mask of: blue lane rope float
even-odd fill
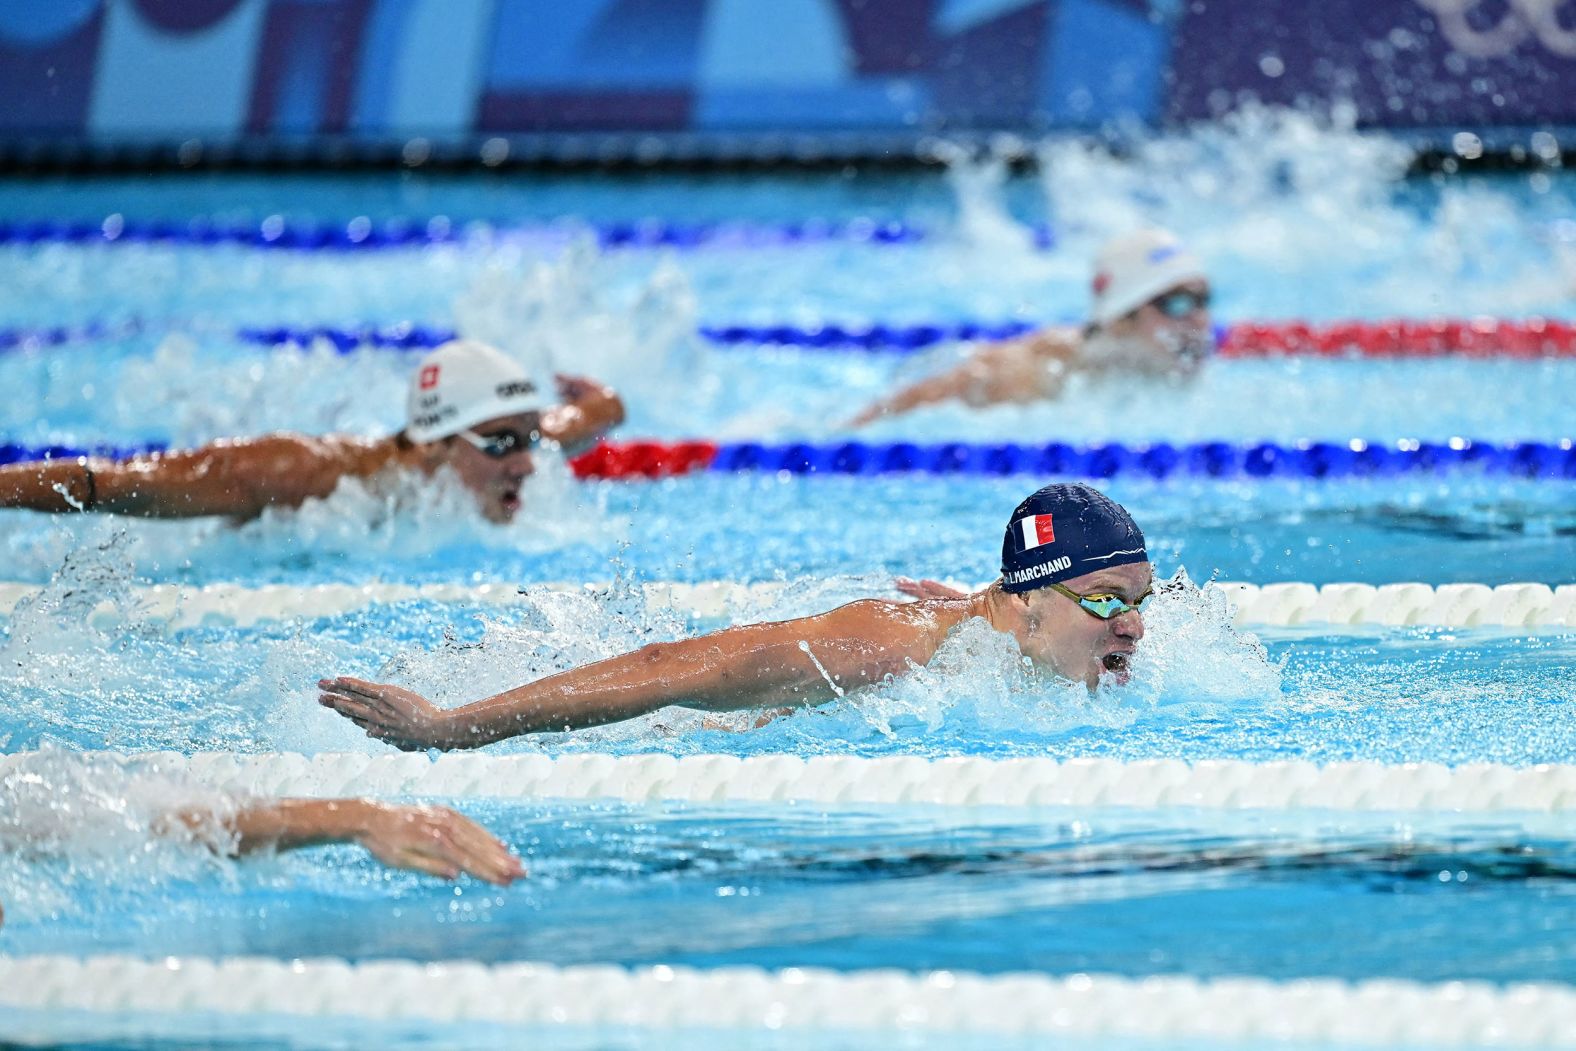
[[[584,478],[655,478],[703,471],[784,473],[792,475],[846,475],[909,474],[1110,478],[1114,476],[1325,479],[1473,470],[1490,474],[1543,479],[1576,479],[1576,444],[1571,439],[1501,443],[1453,438],[1442,442],[1401,441],[1389,444],[1354,439],[1346,442],[1138,444],[1104,443],[1090,445],[944,442],[716,443],[702,440],[605,442],[570,461],[577,475]],[[31,447],[0,444],[0,463],[94,455],[121,457],[165,448],[159,445],[115,448]]]
[[[600,247],[608,249],[635,248],[689,249],[712,246],[765,247],[834,242],[886,245],[910,245],[934,236],[924,228],[907,222],[866,219],[772,223],[692,223],[649,220],[568,225],[536,224],[498,224],[481,221],[455,221],[442,215],[424,220],[394,219],[375,222],[364,215],[340,224],[290,221],[274,215],[255,223],[215,222],[208,219],[133,221],[116,214],[99,222],[48,220],[0,221],[0,245],[101,244],[237,245],[261,248],[338,251],[390,249],[545,236],[561,238],[580,230],[588,231]],[[1042,250],[1054,246],[1056,236],[1048,226],[1031,229],[1033,243]]]
[[[1079,446],[1058,442],[1039,444],[910,443],[906,442],[766,445],[749,442],[719,447],[712,471],[754,470],[795,474],[825,473],[859,475],[907,472],[999,476],[1024,474],[1102,478],[1133,474],[1161,478],[1176,475],[1247,478],[1325,478],[1388,475],[1409,472],[1436,472],[1474,467],[1489,473],[1546,478],[1576,478],[1576,449],[1571,441],[1497,443],[1457,439],[1441,442],[1403,441],[1388,445],[1355,439],[1344,443],[1326,442],[1236,444],[1225,442],[1131,445],[1113,442]]]

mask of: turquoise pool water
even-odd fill
[[[92,909],[59,911],[48,923],[20,922],[8,930],[9,952],[121,952],[152,956],[479,960],[648,965],[941,969],[986,973],[1254,975],[1281,980],[1309,977],[1514,981],[1576,979],[1576,957],[1563,933],[1576,921],[1575,843],[1503,818],[1432,826],[1413,819],[1310,814],[1226,818],[1188,811],[947,812],[908,807],[861,810],[470,803],[460,804],[515,844],[531,871],[531,879],[505,892],[475,884],[452,887],[407,874],[386,876],[356,851],[338,849],[211,872],[185,859],[184,875],[150,883],[146,863],[98,866]],[[45,866],[28,897],[81,894],[60,866]]]
[[[0,245],[0,329],[104,322],[125,327],[61,346],[0,351],[0,441],[24,444],[187,443],[278,428],[379,434],[397,426],[409,354],[260,348],[236,338],[241,325],[434,324],[493,339],[526,358],[603,376],[627,393],[630,436],[789,440],[847,436],[846,417],[893,384],[960,358],[961,345],[907,357],[709,345],[701,325],[1060,320],[1081,314],[1088,253],[1106,234],[1148,219],[1176,227],[1213,267],[1221,319],[1576,315],[1576,176],[1561,172],[1441,181],[1402,178],[1406,158],[1393,143],[1283,117],[1155,144],[1123,164],[1070,147],[1052,151],[1046,176],[1010,178],[986,164],[940,177],[454,180],[421,176],[11,182],[0,186],[0,218],[328,222],[442,215],[467,236],[438,248],[334,253],[185,245]],[[380,874],[349,849],[235,866],[161,847],[141,855],[75,839],[51,859],[0,851],[1,950],[499,960],[1166,974],[1574,981],[1569,832],[1500,812],[1466,823],[1291,814],[1224,826],[1188,812],[975,815],[906,809],[626,807],[456,800],[527,856],[533,879],[506,892]],[[889,589],[895,573],[979,582],[993,577],[1003,518],[1040,479],[698,476],[656,483],[579,483],[549,464],[530,485],[523,519],[506,530],[483,523],[453,491],[378,498],[350,486],[323,503],[242,526],[0,514],[0,578],[46,585],[44,600],[0,623],[0,748],[318,752],[378,748],[314,704],[312,682],[331,671],[399,679],[451,704],[650,640],[710,627],[634,602],[631,581],[788,581],[783,597],[729,619],[798,615]],[[620,727],[507,743],[496,751],[957,755],[1538,764],[1576,762],[1576,637],[1567,629],[1232,630],[1220,599],[1191,592],[1158,601],[1130,686],[1094,696],[1028,675],[996,637],[965,630],[930,668],[901,683],[744,732],[675,709]],[[1576,486],[1470,472],[1330,481],[1113,478],[1107,487],[1144,525],[1159,571],[1205,580],[1573,582]],[[1568,439],[1576,360],[1213,360],[1194,386],[1086,385],[1058,404],[980,412],[943,408],[880,424],[870,437],[924,441]],[[608,581],[613,593],[539,597],[515,610],[418,601],[305,622],[170,632],[137,614],[135,584]],[[652,217],[680,222],[905,221],[928,232],[921,242],[597,251],[589,226]],[[354,1033],[259,1019],[252,1036],[286,1048],[354,1044]],[[129,1047],[102,1019],[35,1017],[27,1034]],[[544,1046],[653,1046],[637,1034],[535,1033]],[[247,1040],[203,1019],[163,1018],[167,1039]],[[353,1031],[412,1046],[434,1034],[393,1025]],[[86,598],[111,597],[120,612],[88,627]],[[477,1027],[445,1034],[506,1045],[520,1035]],[[895,1046],[832,1034],[821,1046]],[[1038,224],[1056,230],[1053,248],[1033,245]],[[736,1034],[693,1039],[746,1047]]]

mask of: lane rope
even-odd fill
[[[1057,441],[1043,444],[949,442],[931,443],[864,441],[718,444],[702,441],[649,441],[605,442],[570,461],[575,473],[582,478],[670,477],[698,470],[829,475],[915,474],[1110,478],[1123,473],[1162,478],[1178,475],[1243,478],[1324,478],[1385,476],[1408,472],[1438,473],[1467,469],[1484,473],[1541,478],[1576,478],[1576,444],[1570,439],[1498,443],[1454,437],[1442,442],[1407,440],[1384,443],[1355,438],[1344,442],[1250,443],[1222,442],[1129,444],[1114,442],[1074,445]]]
[[[1436,763],[1335,762],[1151,759],[1147,760],[888,756],[875,758],[840,755],[800,756],[784,753],[751,756],[575,753],[559,755],[458,752],[437,755],[386,750],[373,753],[114,753],[163,773],[189,776],[227,792],[267,796],[335,797],[349,795],[402,798],[620,800],[633,803],[805,803],[864,806],[926,805],[960,808],[1043,807],[1154,809],[1182,807],[1215,811],[1304,810],[1383,814],[1406,812],[1553,815],[1576,813],[1576,765],[1553,764],[1517,767],[1482,762],[1452,767]],[[40,758],[37,752],[0,756],[0,779]]]
[[[1436,474],[1461,471],[1539,479],[1576,479],[1576,442],[1570,439],[1497,443],[1453,436],[1445,441],[1370,442],[1366,440],[1238,443],[1224,442],[1130,444],[1114,442],[1074,445],[1057,441],[1044,444],[878,441],[763,443],[720,443],[704,440],[645,440],[602,442],[568,461],[574,474],[581,479],[659,479],[700,472],[859,476],[901,474],[1109,478],[1130,474],[1158,479],[1186,476],[1248,480],[1272,478],[1312,479],[1384,477],[1407,473]],[[31,446],[0,442],[0,464],[96,455],[116,459],[167,449],[161,442],[132,446]]]
[[[795,222],[678,222],[650,219],[634,221],[512,224],[458,220],[442,215],[426,219],[398,218],[376,221],[364,215],[342,223],[289,220],[276,214],[255,222],[134,220],[117,213],[97,222],[85,220],[36,220],[0,221],[0,245],[112,245],[151,244],[201,246],[226,245],[304,251],[360,251],[532,240],[566,242],[589,235],[603,249],[646,248],[752,248],[836,242],[877,245],[908,245],[934,236],[923,227],[902,221],[859,218],[846,221],[811,220]],[[1053,246],[1054,233],[1042,225],[1030,233],[1037,248]]]
[[[1576,323],[1552,318],[1503,319],[1482,317],[1467,319],[1397,319],[1316,323],[1301,321],[1244,321],[1216,327],[1219,356],[1236,359],[1303,355],[1370,358],[1430,358],[1450,355],[1518,359],[1576,357]],[[897,324],[881,322],[753,325],[705,324],[697,332],[706,341],[729,347],[772,346],[814,350],[913,353],[944,343],[1007,340],[1033,331],[1042,325],[1021,321],[958,321],[941,323]],[[457,336],[451,327],[400,322],[382,325],[337,326],[246,326],[235,331],[236,340],[263,347],[329,347],[343,355],[365,350],[425,351]],[[41,349],[136,335],[145,329],[140,319],[69,326],[0,328],[0,350]]]
[[[1261,585],[1227,582],[1204,585],[1224,592],[1234,610],[1233,623],[1239,627],[1321,627],[1326,629],[1427,626],[1473,628],[1576,628],[1576,584],[1513,583],[1491,586],[1479,583],[1444,584],[1402,583],[1386,584],[1285,582]],[[533,603],[542,592],[596,593],[612,590],[610,583],[549,582],[528,584],[369,584],[261,585],[212,584],[200,587],[164,584],[130,588],[128,608],[106,601],[93,610],[89,622],[103,630],[132,620],[176,630],[200,627],[246,627],[273,622],[341,616],[359,610],[398,603],[421,602],[489,607]],[[792,598],[796,585],[780,582],[712,582],[650,582],[637,585],[647,606],[667,608],[698,620],[732,619]],[[39,584],[0,582],[0,615],[13,615],[18,604],[43,592]]]
[[[578,966],[381,961],[166,958],[34,956],[0,958],[0,1001],[13,1007],[83,1012],[213,1013],[223,1016],[266,1014],[326,1018],[459,1020],[538,1026],[825,1032],[964,1032],[1056,1036],[1314,1044],[1321,1046],[1576,1047],[1576,989],[1552,983],[1492,984],[1481,982],[1422,983],[1385,979],[1351,983],[1327,978],[1276,982],[1261,979],[1012,974],[795,969]]]

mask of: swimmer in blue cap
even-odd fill
[[[1082,329],[1045,328],[1016,339],[983,347],[955,368],[916,382],[868,406],[847,423],[853,428],[939,402],[958,401],[976,408],[999,403],[1025,403],[1058,397],[1068,379],[1075,374],[1139,376],[1179,379],[1192,377],[1214,346],[1210,309],[1211,289],[1203,264],[1168,231],[1149,227],[1107,241],[1095,259],[1088,322]]]
[[[272,507],[289,508],[330,496],[343,480],[356,479],[376,487],[394,475],[428,477],[445,470],[474,496],[480,515],[496,524],[510,523],[521,507],[521,485],[533,473],[537,442],[544,437],[567,449],[593,441],[624,420],[624,405],[613,390],[583,377],[557,376],[559,404],[550,404],[542,387],[519,364],[492,346],[469,340],[453,340],[423,357],[410,377],[405,428],[392,435],[370,439],[347,435],[273,434],[255,438],[220,440],[196,449],[147,454],[118,462],[97,456],[0,465],[0,506],[51,512],[92,511],[161,518],[222,516],[243,522]]]
[[[319,680],[320,701],[375,737],[405,750],[472,748],[524,734],[572,730],[639,717],[672,704],[718,712],[818,704],[927,664],[954,630],[974,617],[1013,637],[1026,657],[1060,677],[1096,688],[1104,677],[1125,681],[1131,656],[1145,632],[1140,610],[1152,592],[1152,573],[1141,530],[1121,506],[1084,484],[1053,484],[1034,492],[1015,509],[1003,537],[1001,580],[972,595],[923,598],[918,601],[860,600],[820,615],[782,622],[737,626],[687,640],[649,645],[634,652],[560,673],[454,709],[442,710],[409,689],[346,677]]]

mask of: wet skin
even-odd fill
[[[674,703],[713,712],[817,704],[927,664],[958,624],[982,617],[996,630],[1011,634],[1024,654],[1059,675],[1095,688],[1104,672],[1124,681],[1130,656],[1144,633],[1141,615],[1133,610],[1107,621],[1092,616],[1072,600],[1048,588],[1017,596],[994,585],[973,595],[929,598],[910,603],[863,599],[823,614],[775,623],[743,625],[671,643],[654,643],[632,652],[546,677],[454,709],[441,709],[413,690],[344,676],[319,680],[319,703],[338,712],[372,737],[406,750],[474,748],[522,734],[567,731],[639,717]],[[1063,582],[1078,593],[1112,592],[1132,603],[1148,589],[1152,570],[1147,562],[1097,571]]]
[[[1134,609],[1105,621],[1091,614],[1070,598],[1048,587],[1017,595],[1002,594],[998,610],[993,610],[992,625],[1013,635],[1025,655],[1064,678],[1096,688],[1103,673],[1112,673],[1118,683],[1127,681],[1129,660],[1145,630],[1141,614]],[[1066,587],[1077,594],[1112,593],[1132,604],[1152,586],[1152,568],[1148,561],[1096,571],[1061,582]]]
[[[511,522],[521,507],[520,489],[536,469],[530,448],[522,445],[502,457],[491,457],[461,437],[453,436],[436,443],[441,449],[439,463],[452,469],[461,482],[475,497],[481,514],[490,522],[504,524]],[[525,413],[489,419],[470,429],[479,436],[487,439],[507,429],[525,435],[542,427],[539,413]]]
[[[1175,291],[1187,291],[1207,296],[1210,290],[1208,282],[1190,281],[1173,287],[1127,315],[1104,325],[1091,339],[1092,344],[1099,343],[1098,350],[1106,351],[1109,363],[1157,374],[1190,375],[1196,372],[1213,344],[1212,319],[1208,308],[1201,305],[1179,318],[1170,317],[1158,308],[1157,301]]]

